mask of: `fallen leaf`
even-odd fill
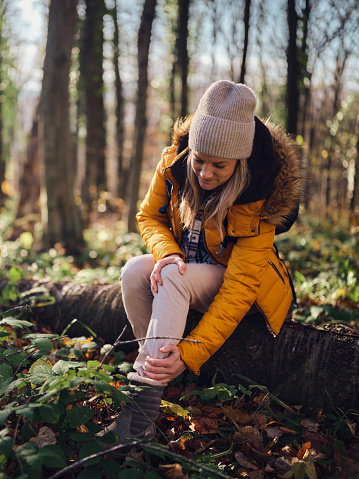
[[[266,434],[271,438],[274,438],[279,437],[283,435],[283,431],[278,427],[269,427],[265,428],[265,430]]]
[[[306,419],[300,422],[301,426],[309,431],[314,432],[318,432],[319,426],[319,424],[313,422],[308,419]]]
[[[201,433],[204,434],[212,434],[217,432],[218,424],[218,420],[202,416],[201,417],[195,418],[191,418],[190,424],[190,428],[192,431],[196,431]]]
[[[235,458],[239,465],[241,465],[241,466],[249,469],[258,470],[259,468],[251,459],[246,457],[242,452],[239,451],[235,453]]]
[[[39,449],[40,449],[45,446],[51,444],[56,444],[56,435],[49,427],[45,426],[40,428],[39,432],[36,438],[36,441]]]
[[[189,414],[189,412],[181,407],[180,405],[166,401],[162,400],[160,405],[161,409],[167,412],[170,412],[178,416],[183,417],[187,417]]]
[[[162,472],[165,477],[169,479],[182,479],[185,477],[184,476],[181,465],[176,463],[176,464],[163,465],[159,465],[159,468]]]
[[[306,442],[308,443],[304,443],[302,446],[301,445],[297,454],[298,459],[305,459],[308,457],[310,448],[311,448],[311,442]]]
[[[250,443],[253,445],[258,448],[258,445],[260,448],[263,444],[263,438],[260,433],[257,429],[251,426],[246,426],[235,432],[233,438],[238,440],[251,442]]]
[[[263,470],[259,470],[257,471],[253,471],[249,472],[249,479],[264,479],[264,472]]]
[[[233,409],[231,410],[226,410],[224,411],[227,416],[231,419],[232,419],[237,423],[243,425],[247,424],[249,423],[251,419],[249,415],[237,409]]]
[[[254,414],[251,416],[251,420],[253,424],[254,425],[259,426],[262,428],[266,426],[267,424],[267,417],[263,414]]]

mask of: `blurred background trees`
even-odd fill
[[[37,44],[37,52],[29,67],[27,53],[32,41],[30,28],[26,40],[18,29],[20,14],[25,9],[23,0],[0,0],[0,203],[3,212],[13,216],[7,237],[14,239],[24,232],[39,237],[47,247],[59,242],[69,251],[76,253],[83,246],[83,231],[96,218],[113,214],[123,225],[123,231],[136,231],[135,215],[139,200],[143,197],[163,148],[168,144],[175,118],[193,113],[202,94],[211,82],[222,79],[244,82],[254,89],[258,97],[257,115],[281,124],[295,137],[308,164],[308,175],[303,210],[313,216],[358,217],[359,199],[359,81],[357,65],[359,50],[359,7],[356,0],[172,0],[56,0],[31,3],[42,32]],[[54,22],[53,11],[59,11]]]

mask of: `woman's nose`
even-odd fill
[[[200,176],[204,179],[207,179],[211,177],[213,172],[212,173],[212,168],[208,165],[203,164],[200,172]]]

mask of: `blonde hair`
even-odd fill
[[[233,204],[237,198],[245,189],[248,185],[249,181],[249,172],[246,159],[239,159],[237,162],[234,172],[230,178],[213,198],[209,199],[205,206],[203,216],[204,225],[209,228],[219,230],[222,241],[225,235],[224,222],[228,210]],[[205,192],[200,186],[191,164],[192,152],[189,152],[187,160],[187,177],[181,199],[179,208],[180,216],[184,230],[193,227],[196,214],[204,198]]]

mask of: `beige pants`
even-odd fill
[[[133,367],[142,376],[142,370],[147,354],[153,358],[164,358],[168,354],[161,353],[160,348],[169,344],[178,344],[183,335],[189,309],[195,309],[203,313],[207,311],[215,296],[218,292],[222,284],[225,271],[225,267],[218,265],[187,263],[185,272],[182,276],[178,270],[178,266],[173,264],[166,265],[161,271],[163,285],[158,287],[158,293],[152,294],[150,286],[150,275],[155,264],[154,255],[148,254],[133,258],[126,263],[121,275],[123,301],[126,313],[136,338],[164,337],[177,339],[147,339],[140,343],[140,350]]]

